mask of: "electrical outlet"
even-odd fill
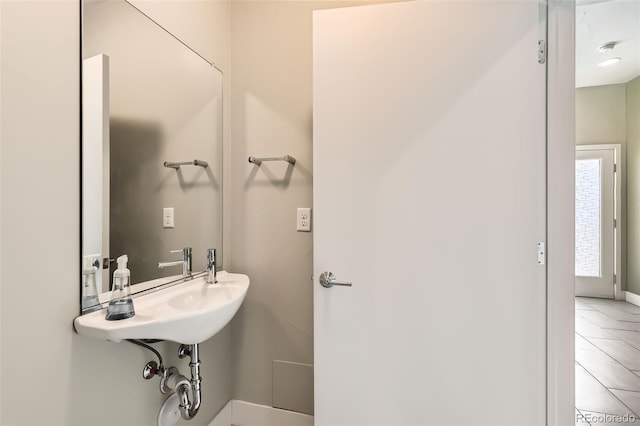
[[[311,208],[297,208],[297,223],[296,230],[302,232],[311,232]]]
[[[174,208],[163,208],[163,228],[174,228]]]

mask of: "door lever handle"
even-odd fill
[[[115,258],[104,257],[103,260],[103,269],[108,269],[111,267],[109,266],[113,264],[117,261],[116,260]]]
[[[336,281],[336,279],[333,273],[331,272],[323,272],[320,276],[319,281],[322,286],[326,288],[330,288],[334,286],[334,285],[341,286],[346,286],[351,287],[353,283],[349,282],[342,282]]]

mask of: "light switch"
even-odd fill
[[[170,207],[166,208],[163,208],[163,228],[174,228],[174,208]]]

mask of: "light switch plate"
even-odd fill
[[[169,207],[167,208],[163,208],[163,228],[174,228],[174,208]]]

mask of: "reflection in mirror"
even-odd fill
[[[158,261],[180,260],[180,255],[169,252],[192,246],[193,271],[204,271],[207,248],[217,248],[219,266],[222,253],[222,75],[220,71],[126,1],[83,1],[83,52],[82,233],[82,278],[83,313],[96,309],[96,294],[108,292],[114,267],[109,260],[124,254],[128,256],[132,284],[168,277],[182,279],[181,266],[158,269]],[[164,162],[191,162],[196,159],[206,162],[206,166],[183,165],[178,168],[165,167]],[[99,301],[109,302],[107,294]],[[164,217],[171,211],[173,218]]]

